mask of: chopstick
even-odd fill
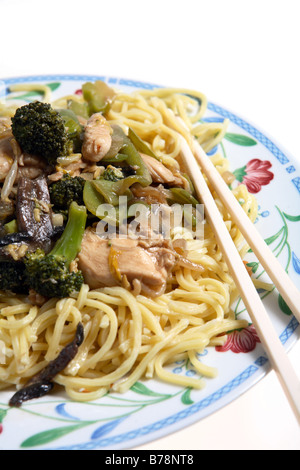
[[[287,273],[274,255],[271,250],[257,230],[229,188],[224,180],[202,148],[195,139],[193,143],[194,149],[194,155],[206,176],[214,189],[220,198],[236,224],[263,267],[298,321],[300,323],[300,292],[293,283]]]
[[[236,247],[224,222],[193,153],[186,140],[181,135],[181,153],[185,164],[188,169],[196,191],[199,198],[204,205],[206,217],[215,234],[218,243],[222,251],[228,267],[257,332],[265,351],[287,397],[291,407],[300,426],[300,382],[293,368],[261,300]],[[199,149],[195,150],[199,153]]]

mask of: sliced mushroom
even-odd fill
[[[52,215],[50,197],[46,178],[42,177],[32,180],[22,177],[19,182],[18,187],[16,210],[19,231],[22,233],[28,234],[32,241],[37,245],[47,251],[51,248],[51,238],[53,235]]]
[[[55,376],[65,369],[70,362],[76,355],[80,346],[84,339],[84,329],[82,323],[79,323],[77,327],[74,340],[62,349],[57,358],[52,361],[42,370],[36,375],[29,380],[25,386],[15,393],[9,402],[9,406],[14,407],[20,407],[23,402],[36,398],[40,398],[50,392],[54,386],[53,380]]]

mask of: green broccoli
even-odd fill
[[[74,139],[77,139],[79,131],[81,127],[75,115],[72,114],[73,122],[70,116],[53,109],[50,104],[37,101],[22,106],[16,110],[15,114],[12,118],[12,132],[16,140],[24,152],[42,157],[51,165],[55,165],[58,158],[68,155],[73,152],[74,146]],[[69,125],[72,121],[73,126]],[[70,134],[68,131],[70,127]]]
[[[54,210],[64,210],[69,208],[70,204],[74,201],[79,205],[83,205],[83,193],[85,181],[83,177],[71,177],[68,173],[60,180],[52,184],[49,188],[51,202],[54,206]]]
[[[106,180],[115,182],[125,178],[125,176],[121,168],[118,168],[111,165],[108,165],[103,174],[103,178]]]
[[[25,285],[24,278],[24,272],[25,268],[24,263],[20,262],[12,261],[0,261],[0,291],[8,291],[13,292],[19,294],[27,294],[28,290]]]
[[[84,281],[83,275],[81,271],[72,271],[70,268],[71,264],[75,259],[81,248],[82,239],[85,231],[87,216],[87,212],[85,206],[79,206],[76,202],[72,202],[69,209],[69,215],[67,224],[62,236],[56,243],[51,252],[47,255],[40,249],[32,253],[27,254],[24,261],[25,265],[25,275],[26,281],[29,287],[41,295],[48,298],[64,298],[75,292],[79,291]]]

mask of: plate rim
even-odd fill
[[[270,365],[268,359],[264,355],[264,364],[256,365],[257,359],[253,363],[248,365],[247,369],[254,367],[251,374],[252,380],[250,384],[246,383],[248,379],[244,381],[232,391],[219,399],[218,403],[214,402],[214,410],[210,412],[208,404],[205,411],[199,419],[197,413],[203,399],[201,399],[188,407],[190,419],[184,425],[183,422],[186,417],[182,417],[181,411],[173,415],[175,422],[169,424],[159,429],[160,425],[167,420],[167,418],[152,423],[151,427],[156,427],[155,432],[150,429],[146,430],[150,425],[139,428],[140,437],[125,438],[121,440],[121,435],[115,437],[120,443],[114,445],[113,449],[126,449],[131,447],[118,447],[121,443],[134,441],[133,445],[138,446],[150,441],[154,441],[162,437],[183,429],[208,416],[215,413],[225,406],[234,401],[253,387],[258,382],[264,378],[270,371]],[[6,87],[14,83],[24,83],[53,80],[66,81],[104,80],[113,86],[132,86],[145,89],[166,88],[166,86],[142,81],[96,74],[40,74],[1,78],[0,76],[0,85],[3,81]],[[250,120],[245,118],[239,113],[232,112],[228,107],[223,107],[209,100],[208,101],[208,110],[215,112],[220,115],[226,117],[234,117],[234,119],[228,118],[235,124],[243,128],[236,120],[245,124],[251,128],[243,130],[257,138],[258,133],[262,136],[267,139],[267,145],[273,144],[286,160],[280,161],[268,146],[266,147],[282,165],[292,164],[297,168],[297,174],[300,168],[299,163],[286,148],[273,137],[259,126],[254,125]],[[283,344],[286,350],[290,351],[299,339],[295,333],[299,326],[297,320],[291,316],[291,320],[286,328],[280,337],[290,328],[294,328],[290,336],[287,332]],[[111,442],[104,446],[104,438],[101,443],[95,441],[95,449],[104,448],[110,448]],[[298,188],[294,182],[294,184],[300,195],[300,182]],[[49,449],[47,445],[46,447],[39,447],[40,450]],[[72,449],[73,445],[67,445],[66,449]],[[65,447],[58,446],[53,449],[58,450]],[[173,429],[166,431],[169,425]],[[79,444],[74,446],[78,449]],[[210,397],[205,397],[206,401]],[[290,339],[293,335],[293,341]]]

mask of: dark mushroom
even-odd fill
[[[46,252],[51,249],[51,239],[53,235],[52,212],[49,191],[47,181],[45,177],[40,177],[34,180],[24,177],[19,180],[18,186],[16,210],[17,220],[19,231],[21,233],[28,234],[32,242],[36,245],[41,247]]]
[[[51,391],[54,385],[53,380],[57,374],[64,370],[70,362],[76,355],[80,346],[84,339],[84,329],[82,323],[78,323],[74,340],[65,347],[56,358],[52,361],[41,371],[29,380],[26,385],[15,393],[9,402],[9,406],[16,407],[20,407],[24,401],[27,401],[35,398],[39,398],[45,395]]]
[[[52,213],[49,192],[46,177],[40,177],[34,180],[23,177],[19,180],[16,204],[16,208],[14,214],[17,219],[18,232],[6,234],[2,224],[2,228],[0,238],[0,288],[1,290],[24,294],[28,293],[28,287],[23,279],[24,267],[23,259],[27,252],[32,252],[40,248],[46,253],[50,251],[55,240],[61,233],[63,227],[54,228],[52,222]]]
[[[30,235],[27,233],[18,232],[16,233],[8,234],[0,238],[0,248],[9,245],[13,244],[28,243],[31,239]]]

